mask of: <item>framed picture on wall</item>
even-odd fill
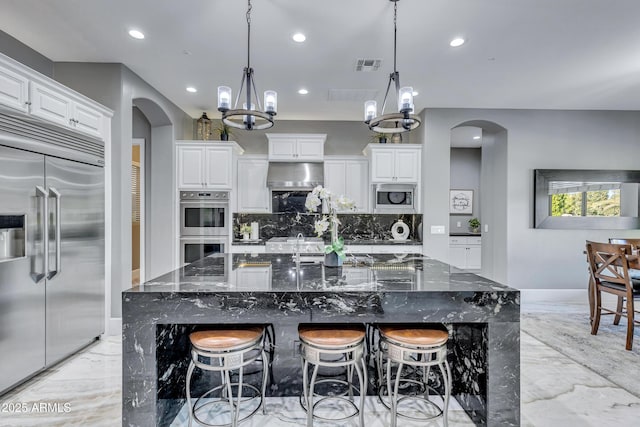
[[[450,189],[450,214],[457,215],[455,214],[464,215],[473,215],[473,190]]]

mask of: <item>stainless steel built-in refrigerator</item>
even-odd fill
[[[104,331],[104,149],[102,142],[0,111],[0,356],[0,393],[85,346]]]

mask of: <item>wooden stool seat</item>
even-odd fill
[[[300,339],[309,344],[324,347],[338,347],[354,345],[363,340],[365,336],[365,330],[363,325],[342,325],[338,326],[326,325],[300,325],[298,329]]]
[[[250,327],[243,329],[230,329],[210,330],[194,332],[189,335],[190,342],[196,348],[204,350],[211,350],[232,349],[251,344],[262,337],[263,331],[263,327]]]
[[[382,335],[389,340],[394,341],[400,344],[404,344],[414,346],[436,346],[444,344],[448,341],[449,336],[447,331],[440,330],[436,329],[416,328],[396,326],[385,326],[381,325],[379,329]]]

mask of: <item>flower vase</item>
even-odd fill
[[[325,253],[324,262],[324,266],[327,267],[340,267],[343,265],[343,261],[341,257],[340,258],[336,252],[331,252],[326,254]]]
[[[249,241],[250,239],[250,234],[248,233],[243,233],[243,241]]]

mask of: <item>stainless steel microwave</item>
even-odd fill
[[[415,213],[415,187],[411,185],[399,185],[380,185],[375,187],[374,202],[375,200],[374,213]]]

